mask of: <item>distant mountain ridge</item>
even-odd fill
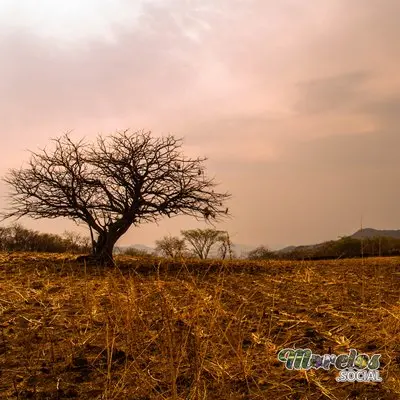
[[[292,246],[287,246],[283,248],[276,250],[275,253],[282,253],[280,254],[288,253],[294,250],[297,246],[290,245]]]
[[[382,237],[389,237],[396,238],[400,239],[400,230],[379,230],[371,228],[365,228],[359,230],[352,235],[350,236],[353,238],[359,239],[363,238]]]
[[[371,238],[378,237],[386,237],[391,238],[400,239],[400,230],[380,230],[372,228],[364,228],[360,229],[348,237],[355,239]],[[294,251],[299,250],[303,251],[308,250],[312,251],[321,248],[327,244],[325,243],[334,243],[336,240],[332,240],[324,242],[314,244],[293,246],[288,246],[273,252],[278,255],[283,255]]]

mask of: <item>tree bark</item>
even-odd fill
[[[100,233],[97,239],[94,243],[92,254],[84,256],[79,256],[77,259],[78,262],[82,262],[106,266],[114,266],[113,254],[113,250],[115,245],[117,241],[121,235],[118,235],[117,232],[111,230]]]
[[[100,234],[95,245],[93,257],[97,260],[99,264],[104,265],[114,265],[113,256],[113,250],[116,243],[120,236],[115,232],[110,230]]]
[[[116,243],[119,239],[129,228],[132,225],[133,221],[131,218],[125,218],[116,222],[112,225],[108,227],[108,230],[104,230],[99,232],[97,240],[94,243],[92,254],[88,256],[84,256],[78,257],[78,261],[92,262],[98,264],[106,266],[111,266],[115,265],[113,258],[113,250]]]

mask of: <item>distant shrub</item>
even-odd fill
[[[261,260],[270,259],[274,258],[274,252],[269,249],[265,246],[260,246],[255,249],[249,252],[248,251],[247,258],[250,260]]]
[[[153,255],[147,251],[143,249],[139,249],[134,247],[129,247],[121,251],[120,254],[136,257],[149,257]]]
[[[84,253],[90,251],[89,239],[78,234],[77,233],[65,232],[63,237],[55,234],[41,233],[25,228],[19,224],[15,224],[9,227],[0,227],[0,250],[5,251],[47,252],[61,253],[65,252],[76,253]]]
[[[172,258],[183,257],[187,250],[185,240],[178,237],[164,236],[162,239],[156,240],[156,251],[159,255]]]
[[[210,252],[216,245],[220,245],[217,251],[222,259],[228,256],[232,258],[231,242],[228,233],[225,231],[207,228],[209,229],[198,229],[182,230],[181,233],[184,238],[184,243],[187,242],[190,246],[190,251],[194,253],[199,259],[208,259]]]

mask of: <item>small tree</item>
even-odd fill
[[[63,236],[64,241],[68,251],[76,251],[77,249],[81,249],[84,251],[89,251],[90,247],[90,239],[87,237],[75,232],[69,231],[64,231]]]
[[[125,249],[119,254],[121,254],[134,257],[148,258],[153,257],[151,256],[153,255],[144,249],[140,249],[133,247],[129,247]]]
[[[0,249],[1,251],[5,251],[10,250],[10,245],[11,229],[8,227],[0,227]]]
[[[161,239],[156,241],[156,252],[164,256],[173,258],[182,257],[186,250],[186,245],[185,240],[177,237],[165,236]]]
[[[213,229],[195,229],[191,230],[182,230],[181,233],[184,237],[187,242],[191,245],[195,254],[201,259],[207,259],[210,251],[213,246],[225,238],[225,232]]]
[[[274,253],[265,246],[262,245],[253,250],[248,253],[247,258],[250,260],[261,260],[270,259],[273,257]]]
[[[220,245],[218,249],[218,252],[221,258],[224,259],[228,256],[231,261],[234,256],[234,254],[232,250],[232,244],[230,240],[230,236],[229,236],[228,232],[221,232],[219,239]]]
[[[82,140],[74,142],[68,133],[60,138],[52,140],[56,147],[51,151],[44,149],[32,155],[27,167],[19,169],[12,169],[4,179],[11,187],[9,210],[3,214],[3,220],[7,218],[29,216],[36,219],[66,217],[88,226],[91,234],[93,259],[102,264],[113,262],[113,249],[117,241],[132,225],[136,226],[144,222],[154,222],[165,216],[188,215],[201,219],[217,221],[228,214],[223,202],[231,196],[227,193],[218,193],[213,190],[216,185],[213,179],[206,177],[203,163],[207,158],[187,158],[181,153],[182,140],[169,135],[165,137],[152,137],[151,133],[142,131],[133,133],[127,130],[105,137],[100,135],[95,143],[86,143]]]

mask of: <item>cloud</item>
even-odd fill
[[[325,113],[349,111],[354,111],[354,107],[361,102],[365,102],[365,96],[369,94],[365,89],[365,84],[368,80],[368,73],[362,71],[342,74],[337,76],[307,81],[299,84],[300,96],[301,99],[297,105],[296,109],[302,113]]]
[[[375,120],[377,125],[386,130],[389,129],[395,136],[399,136],[397,132],[400,121],[400,95],[396,94],[391,96],[383,97],[379,97],[371,100],[367,102],[360,106],[360,111],[371,116]]]
[[[166,1],[144,1],[139,14],[125,1],[119,2],[124,18],[110,17],[106,24],[112,40],[99,34],[81,36],[67,45],[52,35],[8,24],[0,27],[0,52],[3,56],[0,68],[0,114],[1,128],[0,173],[8,167],[19,166],[27,157],[26,148],[44,147],[50,138],[74,128],[74,136],[92,138],[99,132],[105,133],[125,128],[154,130],[155,134],[171,133],[185,137],[185,144],[191,155],[209,156],[211,169],[234,195],[231,207],[237,218],[226,226],[240,234],[237,240],[246,243],[263,241],[267,244],[306,242],[335,236],[352,227],[352,215],[358,212],[357,201],[362,199],[377,225],[390,223],[388,214],[397,215],[393,200],[398,194],[394,186],[398,167],[394,152],[399,148],[396,133],[398,124],[400,79],[397,73],[400,56],[400,26],[397,20],[400,4],[397,0],[377,1],[371,0],[308,2],[297,0],[268,1],[264,0]],[[157,234],[149,227],[142,239],[148,244]],[[383,198],[378,199],[373,185],[379,185]],[[354,182],[363,182],[361,190]]]

